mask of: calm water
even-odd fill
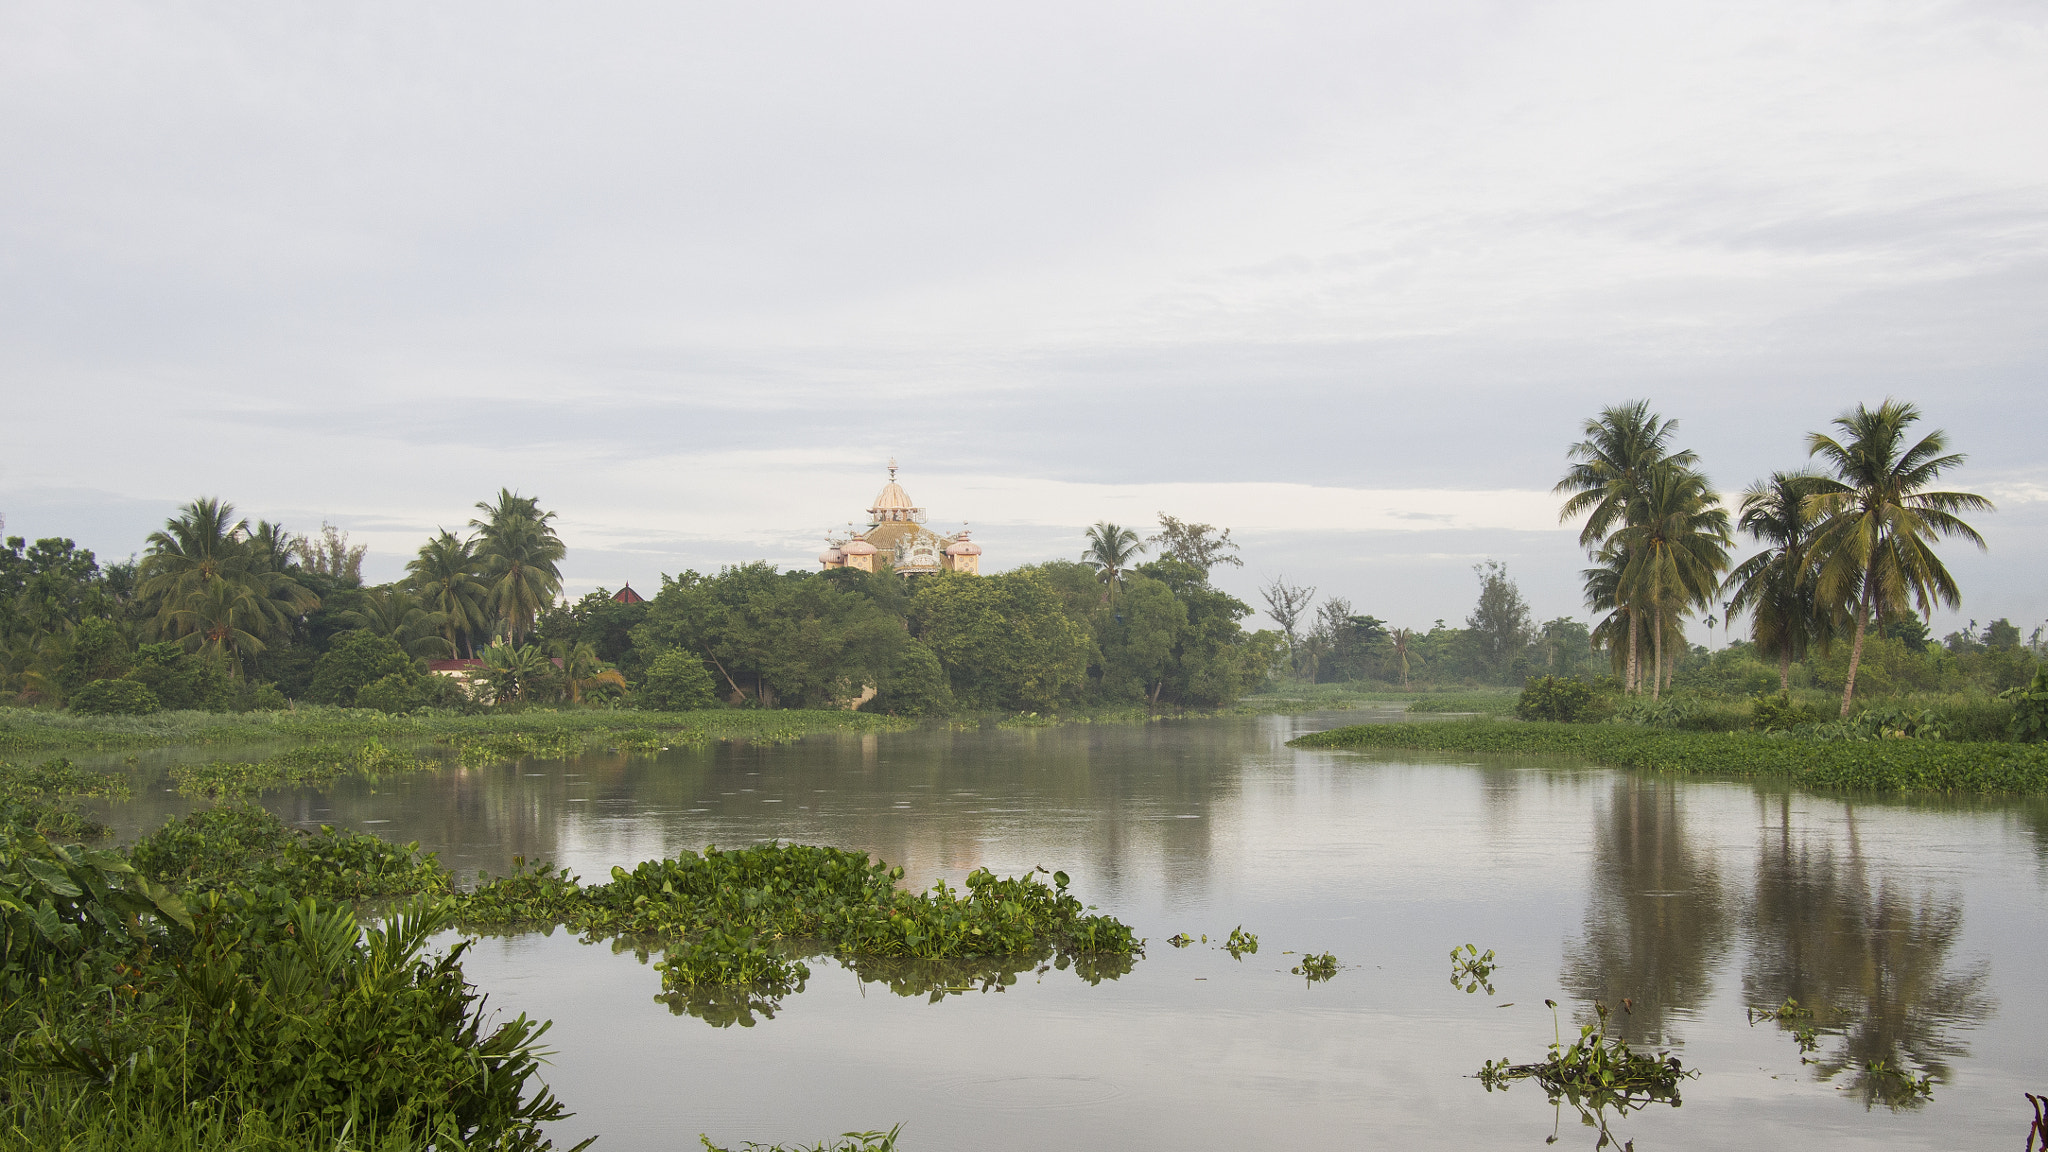
[[[1151,944],[1129,973],[1091,985],[1067,970],[1025,971],[1003,992],[932,993],[933,973],[889,973],[909,996],[820,958],[806,989],[745,1026],[719,1026],[655,1000],[660,977],[641,957],[559,932],[482,939],[465,967],[495,1009],[553,1019],[551,1085],[577,1115],[556,1134],[615,1152],[795,1139],[904,1122],[906,1149],[1386,1147],[1451,1149],[1593,1145],[1569,1107],[1561,1118],[1533,1083],[1489,1095],[1472,1076],[1487,1058],[1540,1059],[1554,1031],[1545,997],[1560,1001],[1567,1030],[1598,1000],[1634,1003],[1615,1029],[1699,1068],[1678,1109],[1659,1105],[1615,1123],[1640,1148],[2019,1148],[2029,1114],[2021,1092],[2048,1090],[2048,805],[1826,798],[1744,783],[1645,778],[1556,760],[1291,751],[1290,737],[1362,718],[1356,713],[1011,731],[909,733],[514,764],[271,798],[286,818],[359,827],[436,849],[452,867],[505,871],[514,855],[552,859],[587,877],[679,850],[781,839],[861,848],[908,869],[910,884],[1041,865],[1071,872],[1078,895],[1134,925]],[[173,751],[134,768],[148,795],[105,813],[128,836],[185,807],[160,782]],[[1791,1034],[1744,1011],[1791,997],[1820,1009],[1821,1047],[1805,1065]],[[1880,1058],[1936,1075],[1932,1100],[1895,1109],[1861,1065]],[[1493,996],[1450,986],[1448,950],[1468,941],[1499,955]],[[1314,987],[1287,971],[1303,951],[1333,951],[1346,967]],[[1260,952],[1235,960],[1214,943],[1239,923],[1259,936]],[[1173,933],[1209,934],[1211,945],[1167,946]]]

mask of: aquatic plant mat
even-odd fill
[[[1611,724],[1482,721],[1349,726],[1291,740],[1290,747],[1332,749],[1388,749],[1575,756],[1606,766],[1678,774],[1781,778],[1806,788],[1867,790],[1892,793],[2035,794],[2048,792],[2048,745],[1952,742],[1908,739],[1857,741],[1815,740],[1758,733],[1693,733]]]
[[[165,712],[142,716],[94,717],[17,708],[0,708],[0,752],[138,748],[180,744],[246,744],[375,738],[384,741],[575,737],[579,744],[622,735],[658,735],[663,743],[688,744],[720,740],[787,741],[822,732],[870,732],[902,730],[915,724],[895,717],[843,711],[717,709],[676,713],[602,709],[540,710],[484,715],[429,711],[392,715],[366,709],[302,706],[295,710],[239,713]]]
[[[751,1022],[754,1012],[772,1017],[780,998],[801,988],[811,974],[804,957],[833,954],[864,979],[884,980],[901,993],[941,995],[1013,984],[1019,971],[1048,963],[1095,983],[1125,973],[1143,946],[1126,924],[1091,912],[1069,893],[1066,873],[1002,878],[977,868],[960,892],[941,882],[919,894],[895,887],[904,871],[843,849],[797,845],[767,845],[727,851],[716,848],[612,871],[610,883],[586,886],[566,871],[518,860],[512,875],[486,878],[460,901],[466,926],[527,928],[564,925],[592,940],[615,936],[643,948],[657,940],[665,955],[656,964],[672,1008],[720,1025]]]

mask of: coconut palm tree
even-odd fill
[[[340,621],[352,628],[361,629],[397,641],[410,657],[445,658],[455,651],[449,640],[439,633],[447,623],[444,616],[427,608],[415,593],[403,587],[386,586],[364,590],[354,607],[338,614]]]
[[[1811,548],[1817,564],[1816,594],[1823,607],[1854,614],[1853,637],[1840,715],[1848,716],[1868,624],[1890,607],[1916,599],[1924,615],[1938,602],[1952,609],[1961,603],[1957,584],[1931,547],[1936,538],[1959,537],[1984,548],[1984,538],[1957,513],[1995,510],[1991,501],[1972,493],[1925,490],[1943,474],[1963,464],[1966,456],[1948,452],[1947,434],[1937,429],[1908,446],[1908,430],[1922,415],[1914,404],[1888,399],[1874,410],[1863,404],[1833,420],[1843,439],[1816,432],[1808,436],[1809,453],[1829,463],[1835,476],[1820,480],[1820,490],[1805,501],[1809,514],[1818,520]]]
[[[242,541],[249,528],[246,520],[236,518],[234,506],[217,498],[202,497],[180,508],[178,514],[167,521],[165,528],[146,537],[147,553],[142,562],[139,596],[158,605],[173,604],[203,587],[207,581],[218,578],[237,578],[248,569],[249,554]]]
[[[488,590],[478,576],[479,563],[472,545],[444,529],[420,548],[417,557],[406,565],[413,583],[421,595],[423,608],[442,617],[442,634],[455,652],[474,653],[473,637],[489,631]]]
[[[1585,515],[1579,540],[1600,567],[1588,570],[1587,599],[1619,613],[1626,623],[1625,680],[1628,692],[1640,692],[1640,608],[1631,601],[1631,588],[1625,584],[1595,589],[1594,574],[1627,563],[1625,542],[1615,548],[1610,538],[1643,521],[1645,500],[1655,477],[1691,472],[1698,459],[1690,450],[1669,450],[1669,440],[1678,425],[1650,411],[1647,400],[1608,407],[1583,426],[1584,439],[1568,448],[1568,468],[1553,492],[1569,495],[1560,510],[1560,522]],[[1619,656],[1623,651],[1612,643],[1620,629],[1605,627],[1596,631]]]
[[[1571,446],[1566,454],[1571,462],[1553,492],[1570,495],[1560,510],[1560,523],[1584,514],[1587,518],[1580,535],[1580,545],[1591,548],[1631,521],[1630,506],[1640,498],[1651,476],[1670,470],[1691,470],[1697,463],[1697,455],[1689,450],[1667,451],[1669,437],[1676,431],[1678,421],[1663,419],[1649,410],[1647,400],[1607,408],[1583,426],[1585,439]]]
[[[1711,608],[1729,564],[1728,549],[1732,542],[1729,516],[1704,477],[1691,469],[1665,466],[1651,470],[1629,510],[1629,525],[1614,534],[1626,557],[1616,594],[1633,612],[1650,614],[1654,661],[1650,695],[1656,699],[1666,676],[1665,643],[1682,615],[1694,609]]]
[[[586,692],[599,687],[610,686],[624,694],[628,686],[620,672],[600,660],[593,644],[587,641],[572,643],[566,640],[554,642],[550,647],[554,659],[560,662],[570,702],[581,703]]]
[[[567,551],[550,524],[556,514],[539,510],[537,497],[523,497],[503,488],[496,504],[480,502],[475,506],[488,517],[470,522],[479,532],[477,553],[487,591],[487,604],[515,645],[531,632],[536,616],[559,593],[561,582],[559,563]]]
[[[252,531],[245,519],[236,518],[234,506],[216,498],[200,498],[185,506],[147,541],[149,550],[142,562],[138,594],[157,609],[149,627],[152,633],[185,640],[206,620],[209,628],[222,628],[222,613],[233,613],[232,631],[240,631],[260,641],[288,636],[292,619],[319,606],[318,597],[292,579],[279,560],[281,546],[290,538],[281,527],[265,522]],[[219,636],[197,642],[212,651],[218,649]],[[239,643],[229,646],[244,656],[253,650]],[[214,586],[219,582],[230,586],[226,591]]]
[[[1782,692],[1789,689],[1789,668],[1793,660],[1804,659],[1809,647],[1825,651],[1834,629],[1815,598],[1815,571],[1810,546],[1815,526],[1805,501],[1820,491],[1820,478],[1808,472],[1776,472],[1767,480],[1754,483],[1743,493],[1737,527],[1766,547],[1730,573],[1725,589],[1727,614],[1750,613],[1752,639],[1759,651],[1778,656]]]
[[[169,611],[168,620],[173,632],[188,651],[198,652],[229,662],[231,669],[239,673],[242,663],[260,654],[266,647],[260,635],[270,622],[270,608],[256,583],[216,577],[208,580],[204,586],[180,598],[179,606]]]
[[[1121,574],[1132,566],[1138,556],[1145,551],[1145,545],[1134,531],[1103,520],[1087,530],[1088,547],[1081,558],[1098,569],[1099,577],[1114,590],[1120,586]]]

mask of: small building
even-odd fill
[[[867,528],[845,539],[831,539],[819,559],[824,568],[852,568],[869,572],[892,570],[905,577],[949,570],[978,575],[981,550],[964,527],[957,535],[943,536],[926,527],[926,510],[916,505],[896,480],[897,464],[893,459],[888,463],[889,479],[868,511],[869,521]]]

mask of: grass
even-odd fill
[[[1344,727],[1292,740],[1293,747],[1336,749],[1388,748],[1454,752],[1561,755],[1580,757],[1605,766],[1675,774],[1781,778],[1807,788],[1914,794],[2024,795],[2048,792],[2048,745],[1973,743],[1910,739],[1856,741],[1803,739],[1791,736],[1743,732],[1708,733],[1619,725],[1475,720],[1461,723],[1368,725]]]
[[[137,717],[92,717],[24,708],[0,708],[0,753],[45,750],[105,750],[185,744],[243,744],[373,738],[388,741],[423,739],[449,740],[556,735],[601,738],[614,734],[659,733],[670,742],[699,743],[718,740],[789,741],[820,732],[870,732],[914,727],[914,722],[893,717],[842,711],[718,709],[678,713],[588,708],[474,715],[432,710],[394,716],[367,709],[302,706],[294,710],[238,713],[166,712]]]

